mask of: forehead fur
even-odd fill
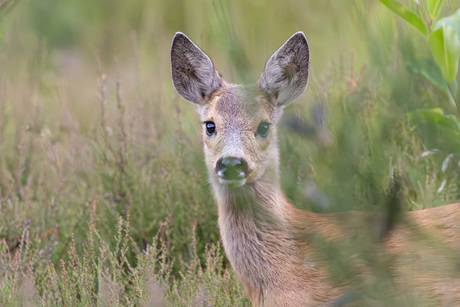
[[[218,117],[222,120],[229,123],[235,122],[240,123],[248,123],[257,120],[261,120],[270,121],[273,111],[272,105],[262,91],[256,86],[229,85],[222,88],[214,94],[209,103],[207,112],[208,116],[214,117]]]

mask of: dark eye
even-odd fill
[[[270,124],[266,122],[263,122],[258,126],[256,134],[264,138],[268,136],[269,128]]]
[[[214,122],[207,122],[205,123],[206,125],[206,132],[208,136],[210,136],[215,133],[216,126],[215,126]]]

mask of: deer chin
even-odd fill
[[[220,184],[229,188],[237,188],[241,187],[246,184],[247,178],[238,179],[230,180],[219,177],[218,176],[218,180]]]

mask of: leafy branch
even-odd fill
[[[434,60],[435,65],[425,61],[412,61],[408,64],[415,72],[421,74],[444,92],[460,114],[460,105],[457,97],[458,87],[456,79],[458,72],[458,65],[460,57],[460,9],[450,16],[441,18],[440,14],[442,10],[443,0],[416,0],[418,11],[412,11],[399,1],[393,0],[378,0],[416,29],[424,36],[432,56],[432,61]]]

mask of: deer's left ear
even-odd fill
[[[307,86],[309,70],[309,49],[307,40],[303,32],[297,32],[290,38],[270,57],[265,66],[265,70],[261,75],[258,81],[259,86],[265,91],[278,106],[285,106],[299,98]]]

